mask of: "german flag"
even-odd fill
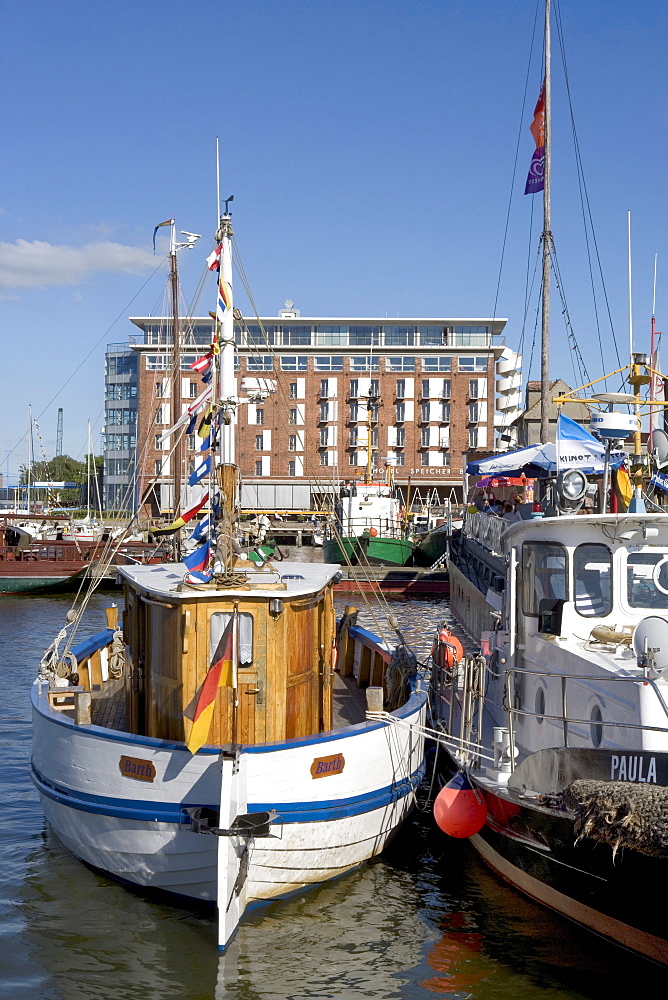
[[[166,535],[173,534],[193,518],[206,503],[209,497],[208,491],[202,499],[195,505],[181,514],[175,521],[164,527],[151,530],[153,535]]]
[[[206,742],[208,738],[215,701],[218,689],[223,686],[234,687],[233,632],[234,615],[231,615],[214,655],[214,663],[209,669],[206,677],[200,689],[191,731],[186,745],[192,754],[196,753]]]

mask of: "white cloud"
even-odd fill
[[[140,274],[149,272],[156,268],[160,259],[147,250],[135,247],[104,241],[91,242],[81,247],[54,245],[41,241],[28,241],[20,239],[13,244],[0,242],[0,286],[7,288],[18,288],[81,285],[94,272]]]

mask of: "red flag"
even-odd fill
[[[199,693],[192,728],[187,743],[188,748],[194,755],[204,744],[208,738],[213,711],[218,688],[224,686],[234,687],[233,626],[235,615],[231,615],[214,655],[214,664],[210,667]]]

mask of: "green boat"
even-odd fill
[[[392,483],[365,481],[347,483],[340,489],[337,499],[334,518],[327,528],[323,544],[323,561],[355,565],[360,564],[401,566],[412,565],[416,548],[404,520],[402,502]]]

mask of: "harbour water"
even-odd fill
[[[117,885],[73,859],[46,826],[29,777],[30,739],[29,690],[42,653],[64,621],[71,597],[3,597],[0,603],[0,848],[0,996],[12,1000],[260,1000],[357,997],[408,1000],[437,996],[459,1000],[564,1000],[635,997],[665,986],[667,973],[606,944],[520,896],[483,867],[468,844],[449,840],[435,828],[428,809],[416,812],[385,856],[337,881],[252,912],[245,918],[227,955],[219,956],[216,946],[216,916],[212,911],[167,906]],[[440,601],[392,601],[392,608],[408,640],[420,655],[426,654],[435,622],[443,615],[445,605]],[[87,621],[90,633],[101,627],[104,607],[120,599],[117,592],[95,594]],[[385,609],[369,609],[361,601],[361,622],[372,628],[385,620]]]

